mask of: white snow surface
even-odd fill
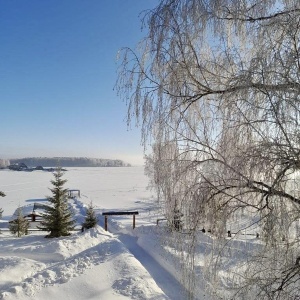
[[[179,258],[186,253],[176,251],[174,245],[180,239],[189,246],[189,235],[168,231],[164,221],[157,226],[156,221],[163,217],[156,200],[148,188],[148,179],[144,174],[144,167],[125,167],[123,168],[68,168],[63,177],[67,180],[65,188],[80,190],[80,196],[69,200],[77,222],[76,230],[70,236],[52,239],[44,238],[47,233],[34,230],[38,222],[32,222],[29,235],[19,238],[12,236],[8,230],[8,222],[18,207],[32,207],[36,204],[47,204],[47,196],[51,195],[51,181],[54,177],[52,173],[42,171],[24,172],[0,170],[0,190],[6,194],[5,198],[0,197],[0,206],[4,211],[0,224],[0,299],[11,300],[24,300],[28,299],[43,300],[63,299],[78,300],[98,299],[109,300],[119,299],[158,300],[166,299],[175,300],[189,299],[182,283],[189,277],[183,276],[182,265]],[[251,234],[241,232],[237,239],[225,238],[224,245],[229,249],[222,254],[230,259],[222,265],[220,276],[223,289],[219,290],[224,297],[228,287],[232,284],[228,275],[232,271],[242,267],[249,252],[260,247],[260,243],[253,234],[255,229],[251,229]],[[211,300],[204,287],[215,290],[204,278],[204,269],[212,254],[219,251],[214,245],[214,236],[200,231],[197,237],[198,242],[195,249],[196,300]],[[92,201],[99,220],[97,227],[81,232],[81,225],[84,220],[87,205]],[[104,231],[104,218],[102,213],[108,211],[138,211],[136,218],[136,228],[133,229],[133,216],[108,216],[108,231]],[[240,218],[229,224],[227,229],[234,231],[239,223],[244,222],[245,218]]]
[[[47,203],[46,196],[51,195],[50,189],[53,177],[52,173],[40,171],[28,172],[19,172],[7,170],[0,170],[0,190],[6,193],[6,197],[0,199],[0,205],[4,210],[3,217],[0,223],[1,232],[0,237],[0,299],[34,299],[38,300],[67,299],[77,300],[86,299],[151,299],[155,300],[168,299],[177,300],[186,299],[178,275],[172,266],[159,252],[163,251],[157,233],[156,220],[159,216],[151,192],[147,189],[148,181],[141,166],[128,168],[69,168],[65,173],[64,178],[68,180],[66,187],[72,189],[80,189],[82,196],[69,200],[77,220],[79,229],[84,218],[86,206],[92,201],[99,219],[97,227],[82,232],[78,230],[67,237],[53,239],[45,238],[46,232],[32,231],[26,236],[19,238],[12,236],[7,229],[8,223],[17,207],[37,203]],[[104,220],[101,212],[112,211],[138,211],[140,215],[136,216],[136,228],[132,230],[132,216],[109,216],[108,231],[103,230]]]

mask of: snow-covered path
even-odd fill
[[[109,232],[113,233],[123,244],[134,257],[134,258],[138,260],[149,273],[156,283],[159,286],[169,299],[174,300],[179,300],[186,299],[186,292],[180,281],[176,279],[169,270],[165,269],[160,263],[156,261],[155,256],[150,255],[144,248],[139,245],[138,241],[138,237],[134,235],[135,231],[131,229],[131,225],[127,225],[125,229],[119,226],[118,222],[113,221],[108,221]],[[97,214],[99,221],[100,226],[104,227],[104,222],[101,214]]]
[[[185,293],[184,289],[179,281],[169,272],[165,269],[150,255],[141,247],[137,243],[138,238],[130,235],[121,233],[117,235],[119,239],[134,256],[146,269],[150,274],[157,284],[171,300],[180,300],[185,299]]]

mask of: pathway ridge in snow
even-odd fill
[[[24,272],[17,281],[7,281],[1,286],[0,299],[41,299],[39,297],[57,286],[62,294],[71,292],[68,287],[73,279],[89,273],[89,270],[95,270],[110,277],[110,295],[118,295],[124,299],[147,299],[164,300],[169,299],[157,285],[148,272],[117,237],[117,236],[105,231],[99,225],[95,228],[87,230],[83,233],[79,232],[67,237],[52,239],[46,239],[39,233],[37,233],[17,239],[10,236],[4,237],[4,244],[0,251],[0,257],[2,257],[0,264],[3,268],[3,274],[8,272],[14,262],[17,265],[16,270],[17,274],[22,265],[31,272]],[[84,206],[78,199],[74,203],[73,208],[78,214],[82,213]],[[8,256],[9,248],[13,244],[15,245],[10,257]],[[82,298],[75,299],[86,299],[86,295],[82,293]],[[43,261],[42,257],[49,257]],[[106,295],[107,299],[111,299]],[[97,290],[101,294],[101,291]]]

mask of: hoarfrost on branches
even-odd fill
[[[140,124],[144,143],[153,142],[152,154],[147,157],[148,169],[159,197],[165,205],[167,215],[174,213],[175,208],[181,210],[186,221],[186,227],[196,239],[197,233],[203,226],[211,230],[222,246],[228,223],[242,215],[249,220],[246,226],[237,228],[237,232],[255,225],[264,242],[262,248],[248,255],[247,268],[240,268],[231,285],[233,292],[230,297],[255,297],[259,299],[292,299],[300,294],[299,235],[300,197],[299,193],[300,141],[299,123],[300,69],[300,6],[299,1],[249,0],[234,1],[162,0],[156,8],[146,14],[143,20],[149,34],[140,44],[138,50],[124,49],[117,84],[119,92],[128,103],[128,123],[134,119]],[[217,283],[220,254],[213,257],[207,272]],[[212,285],[216,297],[217,287]],[[193,260],[192,246],[190,256]]]

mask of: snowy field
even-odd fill
[[[31,231],[29,235],[18,238],[12,236],[7,229],[8,222],[18,206],[31,206],[35,203],[45,203],[47,196],[51,195],[50,189],[53,177],[52,173],[40,171],[28,172],[19,172],[7,170],[0,170],[0,189],[7,196],[0,199],[0,206],[4,211],[0,226],[2,230],[0,237],[0,299],[34,299],[38,300],[67,299],[75,300],[92,299],[141,299],[158,300],[162,299],[183,300],[188,298],[186,292],[182,286],[182,273],[178,258],[180,254],[173,249],[170,241],[183,238],[188,247],[189,241],[187,235],[167,232],[163,222],[157,227],[156,222],[162,215],[152,194],[147,188],[149,179],[144,175],[143,167],[132,167],[128,168],[69,168],[63,177],[68,180],[65,187],[71,189],[80,189],[81,196],[70,200],[78,225],[78,230],[68,237],[53,239],[44,239],[45,232]],[[205,265],[205,260],[213,251],[213,237],[200,231],[196,251],[196,271],[197,275],[196,296],[197,300],[210,299],[204,289],[203,269]],[[231,264],[224,265],[223,279],[225,289],[228,269],[237,267],[245,258],[245,254],[255,248],[259,242],[252,236],[235,241],[227,240],[227,244],[231,247],[230,254],[234,259]],[[92,201],[99,219],[98,226],[82,233],[79,225],[83,222],[86,206]],[[136,220],[136,228],[132,229],[133,221],[132,216],[108,216],[108,231],[103,230],[104,222],[103,211],[139,211]]]
[[[0,299],[75,299],[184,299],[183,291],[179,282],[174,276],[176,272],[160,253],[160,240],[156,231],[156,220],[159,216],[154,200],[147,189],[148,179],[144,176],[142,167],[133,167],[129,168],[69,168],[63,177],[68,180],[65,186],[70,189],[80,189],[82,196],[70,201],[75,213],[78,223],[82,222],[86,205],[92,200],[99,218],[99,227],[83,232],[74,232],[70,237],[54,239],[44,239],[44,232],[32,232],[27,236],[20,238],[15,238],[6,230],[8,221],[18,206],[31,205],[36,202],[41,203],[45,202],[45,197],[51,194],[48,188],[51,187],[52,173],[40,171],[28,172],[20,172],[5,170],[0,171],[0,188],[7,196],[0,199],[0,205],[4,210],[3,217],[0,224],[2,231],[0,235]],[[132,229],[132,216],[109,217],[107,233],[103,228],[104,222],[102,212],[111,210],[132,210],[139,211],[136,221],[136,229]]]

